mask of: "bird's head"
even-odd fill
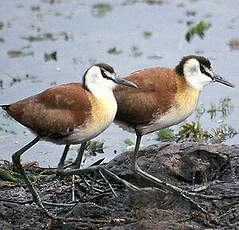
[[[196,89],[201,90],[203,89],[203,87],[212,82],[217,82],[221,83],[230,87],[235,87],[234,85],[213,72],[210,61],[206,58],[202,56],[190,55],[191,56],[186,56],[182,58],[182,59],[176,67],[176,71],[178,75],[184,76],[188,84],[192,87]]]

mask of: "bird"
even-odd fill
[[[12,159],[18,170],[21,174],[33,197],[34,202],[51,216],[45,208],[39,195],[27,177],[20,161],[21,155],[27,150],[41,140],[49,141],[58,144],[65,145],[64,151],[61,158],[57,169],[60,176],[73,175],[75,172],[80,174],[91,170],[95,170],[95,166],[90,169],[84,169],[64,170],[64,164],[67,153],[71,144],[81,144],[80,152],[81,154],[78,159],[78,165],[80,164],[85,146],[86,142],[100,134],[113,122],[117,109],[117,104],[113,92],[114,87],[119,84],[131,87],[137,87],[135,84],[118,77],[112,66],[104,63],[101,63],[90,66],[83,75],[82,83],[69,83],[50,88],[38,94],[26,98],[10,104],[1,105],[2,109],[18,122],[30,129],[36,136],[32,141],[12,155]]]
[[[164,185],[177,192],[182,194],[183,190],[165,182],[142,170],[137,163],[137,156],[139,149],[142,136],[179,123],[183,121],[192,114],[195,109],[196,109],[200,93],[206,85],[212,82],[218,82],[233,88],[234,85],[213,72],[209,59],[203,56],[189,55],[182,58],[175,68],[159,67],[146,68],[132,73],[125,77],[124,78],[136,84],[139,88],[125,88],[118,86],[113,90],[118,106],[117,113],[114,122],[122,128],[130,132],[136,133],[136,141],[132,161],[132,166],[133,170],[136,174],[157,185]]]

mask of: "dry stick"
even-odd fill
[[[117,223],[124,222],[135,222],[136,220],[137,219],[127,218],[128,219],[124,218],[116,218],[108,220],[91,219],[75,218],[70,218],[58,217],[53,218],[56,220],[61,220],[65,222],[79,222],[86,223],[103,224]]]
[[[220,181],[216,180],[217,181],[213,181],[198,187],[191,189],[192,192],[201,192],[206,190],[213,185],[220,183]]]
[[[119,197],[118,196],[114,190],[112,186],[109,182],[105,177],[99,168],[99,172],[101,176],[109,187],[111,191],[115,197]]]
[[[75,194],[75,175],[73,175],[72,178],[72,202],[75,202],[76,201]]]

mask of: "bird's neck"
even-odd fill
[[[113,94],[113,92],[111,88],[107,87],[92,87],[91,85],[90,93],[94,95],[96,98],[103,99],[108,97],[112,98],[110,97],[114,97]]]
[[[200,94],[200,90],[192,87],[186,82],[186,79],[181,76],[177,75],[177,79],[176,80],[177,84],[177,88],[176,103],[185,110],[186,113],[192,113],[195,109],[197,105],[198,99]]]
[[[104,108],[104,109],[110,113],[116,113],[117,107],[117,103],[112,90],[106,87],[102,87],[100,88],[96,88],[92,91],[89,93],[93,94],[94,97],[96,101],[98,101]]]

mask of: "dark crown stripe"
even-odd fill
[[[194,58],[194,59],[198,60],[199,63],[206,66],[209,69],[211,69],[211,65],[210,61],[206,58],[202,56],[190,55],[188,56],[183,57],[179,63],[176,67],[175,69],[177,74],[180,75],[184,75],[183,68],[184,68],[184,64],[190,59]]]

